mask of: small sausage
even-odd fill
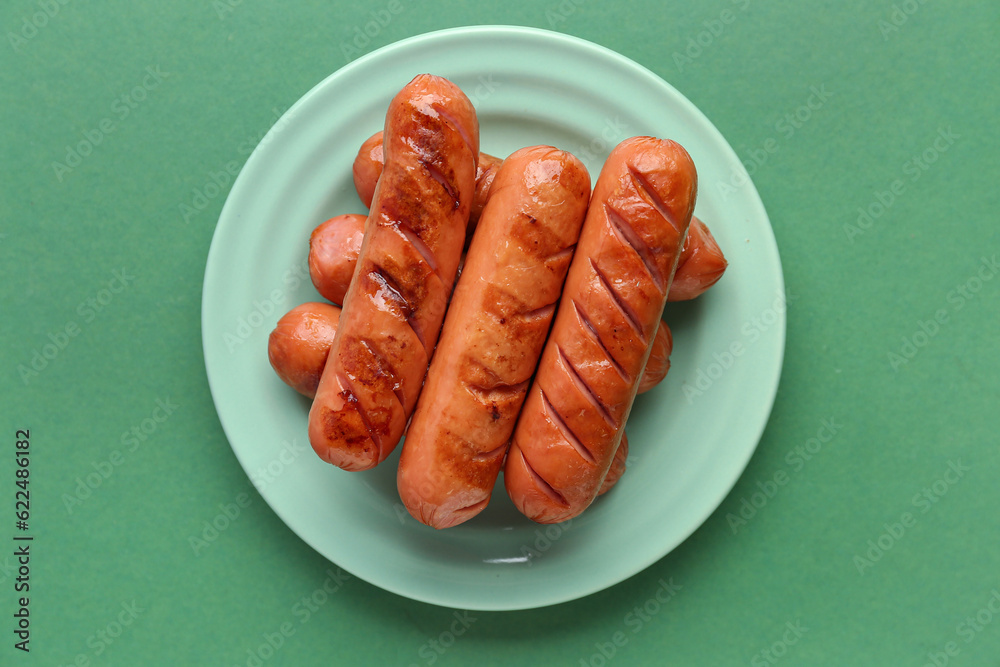
[[[338,325],[341,309],[334,305],[318,302],[308,302],[295,307],[279,319],[268,340],[268,356],[272,367],[283,381],[298,392],[310,398],[314,397]]]
[[[400,497],[407,510],[422,523],[439,529],[450,527],[471,519],[486,507],[503,463],[508,444],[549,328],[585,214],[590,194],[590,177],[580,159],[546,145],[520,149],[503,161],[464,264],[424,386],[403,443],[396,480]]]
[[[310,236],[308,262],[310,276],[313,284],[321,296],[336,304],[342,304],[355,269],[363,240],[365,222],[368,216],[357,214],[344,214],[333,217],[317,226]]]
[[[639,383],[637,393],[645,393],[660,383],[666,376],[670,366],[669,358],[672,351],[672,334],[667,324],[661,320],[656,331],[648,360]]]
[[[380,130],[363,142],[353,163],[353,178],[356,190],[361,200],[366,207],[370,208],[373,200],[376,185],[382,172],[384,163],[383,142],[383,131]]]
[[[668,302],[680,301],[693,299],[706,291],[720,279],[727,267],[728,263],[708,227],[696,217],[693,216],[678,266],[668,296]]]
[[[628,452],[628,443],[627,434],[623,432],[620,444],[615,453],[612,463],[599,491],[598,496],[604,495],[615,485],[626,471],[626,467]]]
[[[368,470],[384,460],[398,443],[418,397],[451,293],[463,246],[474,191],[480,129],[472,104],[457,86],[442,77],[419,74],[394,97],[387,112],[384,137],[385,167],[378,181],[355,274],[344,300],[340,321],[309,416],[309,440],[319,457],[346,470]]]
[[[383,133],[380,131],[368,138],[362,145],[353,164],[353,174],[355,187],[361,200],[366,206],[370,206],[376,185],[383,168]],[[473,230],[486,203],[492,182],[503,159],[484,153],[480,153],[477,164],[476,189],[470,214],[469,230]]]
[[[553,325],[513,436],[504,469],[505,488],[514,504],[526,517],[540,523],[556,523],[576,517],[592,503],[602,485],[616,453],[659,322],[695,204],[697,174],[690,156],[678,143],[647,137],[634,137],[619,144],[608,157],[599,175]]]

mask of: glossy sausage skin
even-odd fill
[[[693,216],[681,256],[668,297],[668,302],[681,301],[693,299],[705,292],[721,278],[727,267],[728,263],[709,229],[701,220]]]
[[[493,193],[483,213],[459,279],[425,383],[402,446],[397,478],[400,498],[410,513],[422,523],[437,528],[449,528],[472,518],[488,505],[522,404],[547,335],[586,212],[591,186],[588,171],[576,157],[546,145],[519,149],[504,161],[493,184]]]
[[[309,417],[309,439],[320,458],[347,470],[368,470],[384,460],[399,442],[420,391],[450,297],[463,246],[474,191],[479,129],[472,103],[454,84],[440,77],[420,74],[402,89],[390,102],[385,125],[385,167],[376,189],[355,274],[346,295],[340,321]]]
[[[361,200],[366,206],[370,206],[376,185],[383,168],[383,133],[380,131],[371,136],[361,146],[353,164],[353,177],[356,190]],[[477,162],[476,188],[470,215],[470,230],[474,229],[489,195],[491,185],[503,159],[484,153],[480,153]]]
[[[280,318],[269,337],[268,346],[268,356],[272,367],[281,380],[300,393],[310,398],[314,397],[338,325],[341,309],[335,305],[318,302],[309,302],[297,306]]]
[[[637,393],[641,394],[648,391],[660,383],[666,376],[670,366],[669,358],[672,351],[672,334],[666,322],[661,321],[658,326],[649,356],[639,383]]]
[[[367,216],[359,214],[344,214],[333,217],[317,226],[311,234],[309,244],[308,265],[312,283],[321,296],[336,304],[342,304],[353,275],[362,244]]]
[[[693,299],[703,293],[720,279],[728,265],[723,253],[705,223],[693,216],[667,301],[681,301]],[[363,143],[353,163],[353,174],[355,186],[359,196],[366,206],[370,206],[373,193],[383,166],[382,132],[377,132]],[[486,153],[480,153],[477,172],[476,192],[471,213],[469,231],[473,231],[482,209],[489,196],[492,181],[502,160]]]
[[[613,488],[624,474],[627,466],[628,446],[627,434],[623,432],[619,446],[615,453],[612,463],[606,476],[598,492],[598,496],[603,495]]]
[[[648,137],[634,137],[618,144],[606,161],[597,182],[551,332],[516,427],[504,470],[505,487],[515,506],[530,519],[540,523],[555,523],[573,518],[589,506],[601,487],[617,450],[659,322],[695,204],[697,176],[689,154],[677,143]]]
[[[298,306],[280,319],[269,340],[269,356],[273,369],[283,381],[298,392],[310,398],[314,397],[335,334],[341,311],[338,306],[319,302],[310,302]],[[666,323],[661,323],[654,340],[653,347],[639,386],[639,393],[647,391],[664,379],[669,366],[669,358],[672,343]]]

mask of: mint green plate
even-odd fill
[[[324,80],[288,110],[252,153],[228,196],[210,249],[203,292],[203,343],[208,377],[219,417],[237,458],[265,500],[295,533],[343,570],[399,595],[435,604],[471,610],[513,610],[563,603],[609,587],[655,563],[697,529],[730,491],[757,445],[775,397],[785,345],[784,289],[779,257],[767,215],[737,156],[713,125],[681,94],[643,67],[602,47],[561,34],[518,27],[474,27],[430,33],[393,44],[354,61]],[[306,265],[308,235],[317,224],[338,213],[365,211],[354,191],[350,166],[361,142],[381,127],[388,102],[413,76],[424,71],[448,77],[464,89],[480,112],[482,150],[502,157],[527,144],[549,144],[573,152],[585,162],[595,180],[609,149],[627,136],[649,134],[677,140],[691,153],[699,172],[700,193],[696,213],[708,223],[731,264],[724,278],[705,295],[690,303],[669,305],[665,317],[675,333],[672,368],[665,382],[638,398],[627,427],[631,448],[627,471],[617,487],[575,520],[556,526],[535,525],[516,512],[499,481],[490,506],[471,522],[439,532],[412,520],[399,502],[394,480],[399,451],[372,472],[348,473],[322,462],[307,445],[308,402],[281,383],[267,363],[267,337],[279,317],[295,305],[320,298],[309,281]]]

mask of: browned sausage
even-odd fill
[[[669,358],[672,351],[672,334],[669,327],[665,322],[661,321],[658,326],[652,345],[651,351],[639,383],[637,393],[645,393],[660,383],[666,376],[670,366]]]
[[[611,152],[599,176],[553,326],[513,436],[504,469],[505,488],[517,508],[530,519],[542,523],[555,523],[572,518],[588,507],[598,493],[615,455],[663,309],[695,204],[697,178],[694,164],[685,150],[675,142],[646,137],[633,137],[622,142]]]
[[[590,193],[590,177],[583,163],[570,154],[545,145],[520,149],[504,161],[493,184],[493,193],[482,215],[449,308],[425,384],[404,441],[396,479],[401,500],[411,514],[421,522],[436,528],[447,528],[471,519],[488,505],[516,421],[547,334],[586,211]]]
[[[314,398],[339,321],[341,309],[334,305],[318,302],[309,302],[297,306],[280,318],[269,337],[268,350],[269,361],[280,379],[298,392],[310,398]]]
[[[380,130],[364,141],[353,163],[353,177],[356,190],[361,200],[366,206],[370,206],[376,185],[383,168],[383,134]],[[492,182],[503,160],[487,153],[480,153],[477,163],[476,188],[470,215],[469,230],[474,229],[487,200]]]
[[[342,214],[325,221],[315,228],[310,237],[308,263],[311,280],[320,295],[336,304],[342,304],[356,266],[364,234],[364,227],[367,216],[359,214]]]
[[[598,493],[598,496],[603,495],[616,485],[625,472],[626,468],[628,452],[628,443],[627,434],[623,432],[619,446],[615,453],[612,463]]]
[[[668,295],[668,302],[680,301],[693,299],[706,291],[720,279],[727,267],[728,263],[708,227],[696,217],[693,216],[675,276]]]
[[[339,326],[309,416],[309,439],[315,451],[324,460],[348,470],[366,470],[383,461],[397,445],[416,402],[437,339],[459,263],[474,192],[479,129],[473,105],[457,86],[442,77],[420,74],[392,99],[387,113],[385,131],[385,167],[377,185],[354,278],[345,297]]]

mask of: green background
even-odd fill
[[[0,510],[0,665],[202,665],[271,665],[625,665],[1000,665],[1000,457],[998,453],[998,217],[1000,6],[995,2],[646,2],[439,3],[392,2],[396,14],[360,49],[351,42],[388,3],[222,1],[151,3],[14,0],[0,8],[0,262],[2,266]],[[311,609],[300,602],[322,588],[333,566],[290,532],[256,493],[228,446],[209,393],[201,347],[200,302],[207,253],[228,186],[200,200],[214,173],[239,166],[282,111],[348,60],[391,42],[435,29],[474,24],[518,24],[562,31],[607,46],[648,67],[686,95],[711,119],[749,167],[775,231],[790,299],[784,367],[773,413],[750,466],[721,506],[691,538],[650,568],[603,592],[555,607],[512,613],[474,612],[457,624],[455,611],[407,600],[350,577]],[[15,651],[14,440],[21,427],[31,432],[31,653]],[[240,514],[200,550],[190,543],[220,511]],[[638,613],[656,594],[663,579],[681,588],[651,616]],[[96,146],[66,171],[52,166],[89,135]],[[97,488],[77,490],[81,478],[111,469]],[[48,352],[43,369],[28,373],[34,355]],[[449,629],[469,626],[452,644]]]

